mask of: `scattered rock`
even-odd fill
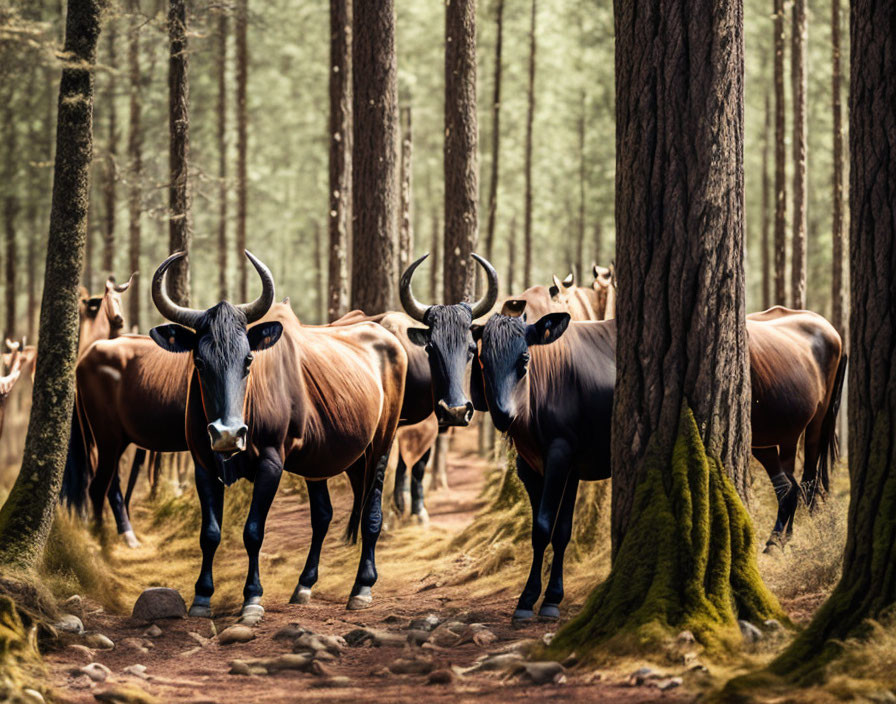
[[[565,669],[569,669],[574,667],[578,664],[579,660],[578,656],[576,652],[571,652],[561,663]]]
[[[329,667],[316,660],[313,659],[307,670],[318,677],[327,678],[332,677],[332,672]]]
[[[78,658],[82,660],[86,663],[92,662],[94,658],[94,651],[85,645],[79,644],[72,644],[67,647],[67,650],[77,654]]]
[[[425,617],[412,620],[407,628],[410,630],[417,630],[430,632],[440,625],[442,621],[435,613],[429,613]]]
[[[391,673],[387,666],[380,666],[370,671],[369,675],[373,677],[378,677],[382,678],[391,676]]]
[[[545,684],[554,682],[559,683],[565,680],[565,669],[559,662],[549,661],[544,661],[540,662],[527,662],[522,665],[524,676],[535,684]]]
[[[692,645],[696,643],[695,635],[689,630],[684,630],[678,634],[676,640],[679,644],[684,645]]]
[[[430,632],[422,629],[412,629],[407,631],[406,641],[413,646],[421,646],[429,640],[430,636]]]
[[[210,641],[210,639],[203,636],[196,632],[191,631],[186,634],[201,647],[205,647]]]
[[[417,675],[424,674],[428,674],[434,670],[435,666],[431,658],[414,657],[410,658],[396,658],[389,666],[389,670],[395,674],[412,674]]]
[[[300,626],[292,624],[283,628],[282,628],[275,633],[273,637],[274,640],[294,640],[309,632],[308,630]]]
[[[765,620],[763,624],[766,630],[772,632],[782,632],[784,628],[781,622],[776,619],[769,619]]]
[[[245,661],[239,660],[235,660],[230,663],[229,675],[239,675],[248,676],[252,674],[251,668]]]
[[[122,647],[129,648],[144,654],[149,652],[149,650],[142,639],[134,637],[129,637],[121,640],[120,643]]]
[[[744,620],[739,620],[738,623],[743,639],[747,643],[755,643],[763,638],[763,633],[756,626],[749,622]]]
[[[678,687],[682,685],[683,681],[681,677],[673,677],[668,679],[658,680],[656,683],[657,688],[662,691],[670,690]]]
[[[236,624],[224,629],[218,636],[218,640],[219,644],[224,645],[235,643],[244,643],[253,640],[256,636],[254,631],[248,626]]]
[[[66,599],[62,604],[62,607],[68,611],[75,610],[82,610],[82,598],[79,594],[74,594]]]
[[[33,704],[45,704],[45,699],[42,694],[38,691],[30,688],[22,689],[22,694],[26,702],[30,702]]]
[[[363,628],[359,628],[345,635],[343,639],[349,646],[358,647],[369,643],[370,644],[377,647],[403,647],[406,642],[405,636],[401,634],[379,629]]]
[[[337,660],[337,657],[325,649],[314,653],[313,658],[314,659],[319,661],[332,662]]]
[[[441,647],[452,647],[458,644],[461,639],[462,635],[467,629],[466,625],[458,621],[446,621],[433,630],[429,642]]]
[[[157,704],[159,700],[149,694],[141,689],[131,686],[120,686],[93,694],[96,700],[110,704]]]
[[[427,677],[426,684],[431,685],[444,685],[451,684],[458,678],[452,670],[445,668],[431,671]]]
[[[95,682],[87,675],[79,672],[70,683],[70,687],[73,689],[88,689],[95,686]]]
[[[351,680],[345,676],[334,676],[324,678],[314,681],[311,683],[313,687],[322,688],[338,688],[351,686]]]
[[[156,638],[162,635],[163,631],[158,625],[152,624],[149,628],[144,631],[143,635],[149,637]]]
[[[651,681],[661,679],[663,676],[658,672],[648,667],[641,667],[630,675],[628,680],[630,685],[639,686]]]
[[[147,670],[147,666],[140,664],[135,664],[124,668],[123,673],[131,675],[138,677],[142,679],[148,679]]]
[[[339,636],[323,635],[318,635],[305,633],[294,642],[293,649],[293,653],[308,652],[316,653],[322,651],[326,651],[335,656],[340,655],[342,650],[347,646],[346,639]]]
[[[90,633],[85,638],[85,643],[92,648],[102,650],[114,649],[114,642],[106,636],[100,633]]]
[[[111,673],[110,669],[100,663],[94,662],[80,668],[80,672],[88,676],[92,680],[96,682],[102,682],[106,680]]]
[[[460,633],[458,638],[454,644],[456,646],[472,642],[481,647],[486,647],[496,642],[498,638],[494,633],[481,623],[473,623],[463,628]]]
[[[487,656],[472,666],[471,671],[497,671],[504,670],[516,667],[523,663],[523,656],[518,653],[511,652]]]
[[[84,627],[80,618],[72,614],[65,614],[59,621],[53,624],[55,629],[59,631],[78,634],[84,634]]]
[[[400,622],[403,620],[399,615],[391,614],[382,619],[383,623],[391,624],[395,624]]]
[[[549,646],[553,639],[556,633],[550,632],[545,632],[542,637],[542,641],[545,646]]]
[[[132,614],[135,619],[142,621],[152,621],[170,618],[187,618],[187,609],[183,599],[177,590],[168,588],[157,587],[144,590],[135,603]]]

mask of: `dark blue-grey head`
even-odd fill
[[[153,328],[150,332],[152,339],[165,350],[176,353],[191,352],[200,383],[203,404],[208,422],[208,431],[212,450],[228,457],[246,449],[248,431],[243,412],[249,372],[254,352],[268,348],[276,342],[282,333],[282,325],[278,322],[270,322],[248,327],[266,314],[274,300],[274,280],[268,268],[247,250],[246,255],[259,273],[263,286],[262,295],[253,302],[235,306],[225,300],[204,311],[177,306],[168,296],[165,285],[165,274],[171,264],[186,255],[181,252],[172,255],[161,264],[153,277],[152,288],[153,300],[160,313],[173,323]]]
[[[549,344],[559,339],[568,326],[571,317],[566,313],[549,313],[533,324],[528,324],[524,312],[526,301],[521,300],[493,315],[484,326],[474,326],[473,331],[474,338],[481,342],[479,354],[486,402],[496,429],[505,433],[521,411],[520,404],[525,402],[520,386],[528,374],[530,359],[529,346]]]
[[[472,321],[488,312],[497,300],[498,290],[497,273],[488,261],[476,254],[471,255],[485,270],[488,285],[486,292],[480,300],[472,304],[465,302],[446,305],[423,305],[414,298],[411,289],[411,280],[416,269],[428,257],[427,253],[411,264],[401,277],[400,286],[400,298],[405,311],[411,317],[424,324],[426,328],[410,328],[407,333],[413,343],[424,347],[428,355],[432,381],[434,408],[440,425],[467,426],[473,417],[473,407],[464,390],[464,380],[467,366],[475,353],[475,345],[470,332]]]

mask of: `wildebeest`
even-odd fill
[[[6,403],[12,390],[20,376],[24,359],[20,343],[8,341],[6,341],[10,351],[4,355],[4,365],[7,370],[6,374],[0,377],[0,436],[2,436],[4,424]]]
[[[159,346],[170,353],[186,353],[194,367],[187,398],[186,438],[195,462],[196,485],[202,508],[202,565],[190,613],[209,617],[213,587],[212,560],[219,541],[224,489],[215,457],[236,458],[236,473],[254,481],[253,495],[243,536],[250,562],[244,592],[243,617],[257,617],[262,611],[258,558],[267,514],[284,469],[312,480],[323,480],[346,471],[357,493],[363,495],[360,525],[363,552],[347,608],[364,608],[372,604],[371,588],[376,581],[375,548],[382,521],[380,504],[384,470],[400,416],[407,364],[407,354],[394,336],[380,326],[367,323],[338,327],[303,328],[293,314],[258,323],[274,303],[274,280],[266,266],[246,252],[262,281],[264,291],[255,302],[235,307],[224,300],[206,311],[180,307],[168,297],[163,279],[170,264],[185,254],[175,253],[161,264],[153,277],[152,292],[157,310],[172,323],[154,328],[150,335]],[[315,584],[321,546],[332,515],[328,497],[311,502],[324,511],[312,511],[312,538],[308,558],[296,590]],[[309,495],[327,491],[324,481],[308,481]]]
[[[615,318],[616,285],[615,282],[615,268],[612,264],[610,267],[603,267],[596,264],[592,268],[593,278],[592,289],[595,293],[596,301],[595,309],[600,320],[606,320]]]
[[[131,285],[134,274],[132,274],[128,281],[123,284],[117,285],[114,278],[110,276],[105,283],[104,295],[89,297],[87,291],[82,286],[79,306],[80,328],[79,332],[78,357],[94,342],[101,339],[112,339],[119,336],[124,327],[125,323],[122,312],[121,293],[125,292]]]

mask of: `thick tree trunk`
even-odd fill
[[[90,162],[92,157],[93,72],[103,2],[96,0],[68,0],[64,52],[73,59],[63,70],[59,93],[57,143],[43,301],[41,307],[39,344],[32,406],[21,469],[0,514],[0,563],[23,569],[33,568],[42,554],[56,508],[67,449],[74,396],[74,374],[78,337],[78,290],[84,258]]]
[[[401,143],[400,176],[400,206],[398,252],[398,259],[399,271],[403,272],[410,263],[413,253],[412,186],[412,115],[410,105],[400,109]]]
[[[352,240],[351,305],[373,315],[391,309],[397,279],[395,250],[398,200],[397,195],[397,147],[398,123],[394,0],[358,0],[353,7],[352,58],[353,119],[352,196]]]
[[[527,116],[526,122],[524,175],[525,181],[524,208],[524,262],[523,285],[526,289],[532,285],[532,155],[533,127],[535,108],[535,82],[536,60],[536,27],[537,11],[536,0],[532,0],[531,9],[529,60],[528,65]]]
[[[329,162],[329,189],[330,193],[329,230],[328,295],[327,309],[329,321],[335,320],[347,311],[349,301],[348,280],[348,251],[351,239],[352,163],[352,0],[330,0],[330,54],[329,95],[330,99],[329,134],[330,143]]]
[[[170,46],[169,75],[169,248],[171,252],[184,251],[189,253],[192,239],[190,207],[189,156],[189,128],[188,105],[189,99],[186,0],[169,0],[168,27]],[[189,256],[171,264],[167,278],[167,289],[172,299],[180,305],[188,305],[190,300],[190,274]]]
[[[129,171],[128,199],[129,235],[129,273],[140,272],[143,164],[142,159],[143,132],[141,123],[142,101],[139,31],[141,20],[139,13],[139,0],[130,0],[129,6],[131,27],[129,31],[128,48],[129,81],[130,85],[128,155],[130,164]],[[140,297],[135,289],[128,297],[128,323],[141,330],[140,309]]]
[[[787,305],[786,280],[786,167],[785,122],[784,59],[784,0],[774,0],[774,76],[775,112],[775,177],[774,181],[775,195],[774,248],[774,304]]]
[[[106,157],[104,161],[103,197],[104,205],[103,232],[103,245],[101,263],[101,277],[114,275],[116,211],[117,197],[117,176],[118,134],[116,102],[117,39],[116,18],[110,18],[107,23],[106,33],[107,45],[107,62],[111,70],[107,73],[106,97],[107,123]]]
[[[219,184],[218,193],[218,294],[219,300],[226,300],[228,296],[228,287],[227,283],[228,263],[227,225],[228,211],[228,179],[227,122],[227,47],[229,31],[229,19],[226,8],[219,9],[217,33],[217,104],[218,118],[217,127],[218,173]],[[244,257],[240,255],[239,259],[242,263]]]
[[[248,52],[247,40],[248,26],[248,0],[237,0],[235,26],[237,133],[237,171],[236,178],[237,200],[236,245],[237,291],[236,298],[241,301],[248,301],[247,260],[243,252],[246,248],[247,208],[247,151],[248,131],[247,98]]]
[[[806,305],[806,246],[807,216],[806,212],[807,192],[806,162],[807,158],[806,117],[806,97],[807,89],[806,60],[807,29],[806,10],[806,0],[793,0],[791,67],[793,102],[793,227],[791,291],[793,308],[804,309]]]
[[[658,645],[666,637],[687,628],[705,645],[741,640],[736,621],[784,616],[759,576],[748,515],[737,494],[745,490],[749,453],[750,393],[745,319],[743,125],[743,1],[697,0],[686,5],[674,0],[661,0],[653,4],[616,3],[617,149],[616,193],[618,292],[617,388],[614,397],[612,515],[614,563],[609,579],[597,589],[583,612],[555,637],[556,648],[568,650],[616,637],[616,644]]]
[[[770,244],[769,240],[771,220],[770,205],[770,197],[769,156],[771,136],[771,112],[769,96],[766,92],[765,103],[765,120],[763,136],[762,157],[761,240],[762,294],[762,309],[768,309],[771,305],[771,267]]]
[[[843,197],[844,166],[843,161],[843,124],[841,93],[841,41],[840,18],[841,11],[840,0],[832,0],[831,7],[832,65],[833,158],[832,219],[832,323],[843,339],[847,340],[847,322],[844,313],[845,306],[844,295],[844,256],[845,250]]]
[[[476,264],[470,255],[475,248],[478,235],[478,126],[476,108],[476,55],[475,0],[452,0],[446,3],[445,102],[444,176],[445,180],[443,269],[444,303],[450,303],[473,300]]]
[[[487,230],[485,248],[485,256],[489,261],[493,260],[498,198],[500,145],[501,84],[502,70],[503,20],[504,0],[497,0],[495,11],[496,37],[492,108],[492,156],[489,189]]]

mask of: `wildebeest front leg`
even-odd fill
[[[374,472],[374,480],[369,486],[362,507],[361,523],[362,551],[355,583],[351,592],[347,606],[349,610],[368,608],[372,603],[372,587],[377,579],[375,556],[376,543],[382,527],[382,517],[381,498],[385,471],[388,460],[388,451],[377,462]]]
[[[266,518],[280,482],[283,466],[277,449],[270,447],[262,449],[259,454],[251,504],[244,529],[243,538],[249,561],[248,573],[244,590],[244,602],[240,617],[243,622],[255,622],[260,619],[264,611],[260,603],[263,592],[259,574],[259,555],[264,536]]]
[[[570,469],[567,473],[566,483],[551,538],[553,553],[550,576],[543,603],[539,611],[539,618],[553,620],[560,619],[559,605],[564,596],[563,581],[563,563],[565,552],[571,537],[573,518],[579,480],[577,473]],[[558,481],[562,481],[562,468],[559,473]]]
[[[205,469],[197,462],[195,466],[195,481],[201,509],[200,547],[202,552],[202,563],[199,577],[196,583],[194,599],[189,612],[189,616],[211,618],[210,599],[214,592],[212,569],[214,556],[221,539],[221,529],[223,514],[224,485],[217,476]]]
[[[128,511],[121,488],[119,475],[117,471],[113,473],[112,480],[107,495],[111,510],[115,519],[118,533],[130,548],[138,548],[140,544],[133,531],[129,518]]]
[[[333,513],[326,479],[317,481],[306,480],[306,485],[308,490],[312,533],[311,543],[305,565],[289,603],[298,604],[308,603],[311,598],[311,591],[318,578],[318,568],[321,549],[331,521]]]
[[[524,486],[530,501],[533,519],[532,543],[533,547],[533,557],[530,575],[525,588],[519,599],[517,607],[513,616],[513,620],[526,620],[532,618],[534,605],[541,591],[541,571],[546,543],[539,550],[536,544],[536,536],[534,528],[541,503],[544,484],[544,478],[527,464],[519,455],[516,460],[517,474]]]
[[[411,515],[416,517],[422,523],[428,523],[428,514],[424,505],[424,498],[423,481],[426,467],[432,449],[428,449],[424,454],[414,465],[411,472],[411,484],[410,488],[411,504]]]

